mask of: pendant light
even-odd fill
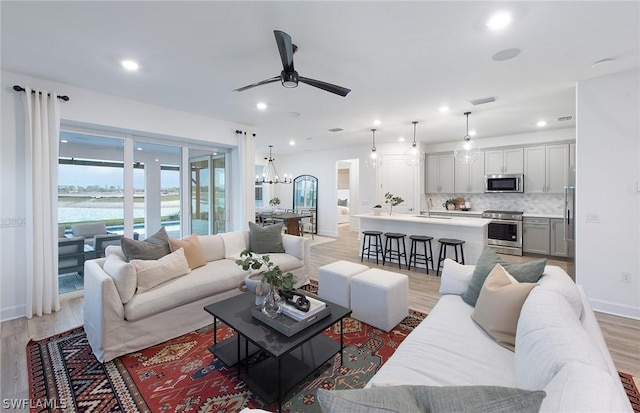
[[[479,158],[480,154],[480,150],[476,143],[472,141],[469,135],[469,126],[468,119],[471,112],[465,112],[464,114],[466,117],[466,134],[463,139],[456,147],[454,151],[454,156],[457,161],[466,164],[472,163]]]
[[[264,167],[263,172],[261,177],[257,175],[256,178],[256,184],[264,183],[271,184],[276,184],[281,183],[288,184],[292,183],[292,177],[285,174],[281,180],[274,164],[274,160],[272,157],[272,149],[273,145],[269,145],[269,154],[268,161],[267,165]]]
[[[371,151],[370,151],[368,159],[365,160],[365,165],[366,167],[374,169],[378,167],[380,163],[380,160],[378,159],[378,155],[376,151],[375,140],[375,133],[377,129],[373,128],[372,130],[371,128],[372,134],[372,144]]]
[[[409,166],[417,166],[420,162],[419,152],[416,141],[416,128],[419,121],[413,121],[413,142],[410,149],[405,152],[405,163]]]

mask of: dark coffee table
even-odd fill
[[[291,337],[286,336],[251,316],[251,308],[254,304],[254,294],[244,293],[204,307],[207,312],[214,316],[214,344],[208,349],[227,366],[238,364],[238,376],[253,391],[267,403],[278,401],[279,411],[284,396],[297,384],[343,349],[343,319],[351,314],[352,310],[324,300],[331,309],[330,315],[317,321]],[[218,318],[238,333],[218,343],[216,331]],[[340,321],[340,343],[322,334],[321,332]],[[269,357],[252,365],[246,361],[260,350]]]

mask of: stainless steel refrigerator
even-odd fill
[[[575,169],[571,167],[569,174],[569,179],[568,186],[565,187],[564,194],[565,209],[564,214],[564,238],[566,243],[567,253],[567,272],[575,282],[575,197],[576,193],[575,180]]]

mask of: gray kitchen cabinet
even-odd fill
[[[550,221],[550,255],[555,256],[567,257],[567,249],[566,242],[564,238],[564,220],[560,219],[552,218]]]
[[[545,255],[549,255],[550,251],[550,220],[547,218],[539,218],[523,217],[523,252],[528,253],[532,253]]]
[[[484,193],[484,183],[485,165],[484,156],[480,156],[478,159],[470,164],[466,164],[458,161],[455,162],[455,186],[454,184],[455,193]]]
[[[524,174],[524,167],[523,148],[513,148],[488,150],[484,152],[485,162],[485,174],[488,175],[513,174]]]
[[[425,169],[427,175],[425,180],[426,184],[426,193],[454,193],[454,158],[453,154],[445,154],[443,155],[429,155],[426,157],[427,161],[427,166]]]
[[[569,163],[569,144],[560,144],[558,145],[553,145],[530,147],[524,148],[524,189],[525,193],[547,193],[562,194],[568,181]]]

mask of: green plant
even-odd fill
[[[447,200],[446,199],[445,204],[451,204],[455,205],[456,203],[456,199],[452,198],[451,198]]]
[[[235,261],[236,264],[242,267],[242,269],[246,271],[250,269],[258,271],[265,267],[267,269],[262,271],[262,277],[261,281],[268,283],[280,289],[287,291],[291,290],[296,280],[291,272],[283,273],[281,269],[271,261],[269,255],[264,255],[260,256],[248,250],[243,250],[240,255],[241,259]]]
[[[276,206],[280,205],[281,202],[279,198],[278,197],[274,197],[269,201],[269,205],[272,206]]]
[[[404,202],[404,199],[398,196],[394,196],[394,195],[388,192],[385,195],[385,202],[386,204],[390,204],[390,210],[389,214],[391,215],[393,207],[398,205]]]

